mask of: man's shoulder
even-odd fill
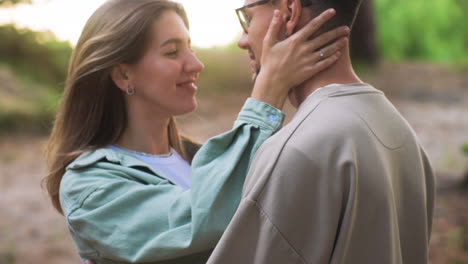
[[[363,128],[363,123],[360,117],[348,107],[335,99],[330,99],[323,102],[312,111],[303,116],[299,117],[298,122],[292,123],[291,125],[289,139],[285,144],[288,145],[293,146],[298,149],[315,149],[320,147],[342,144],[342,141],[351,138],[355,135],[361,133]]]

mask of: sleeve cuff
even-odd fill
[[[258,126],[264,129],[271,130],[275,132],[280,128],[284,120],[284,114],[283,112],[267,103],[258,101],[252,98],[248,98],[245,103],[240,112],[236,121],[236,123],[240,122],[244,123],[245,122],[254,125]]]

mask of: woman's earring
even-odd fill
[[[126,93],[127,95],[131,95],[135,94],[135,89],[132,85],[128,85],[126,89]]]

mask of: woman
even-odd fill
[[[263,59],[264,69],[260,72],[252,93],[255,97],[247,100],[232,130],[207,141],[193,159],[187,144],[178,133],[174,117],[194,110],[197,106],[195,81],[204,67],[191,51],[187,17],[181,5],[165,0],[111,0],[102,5],[88,20],[71,58],[65,90],[50,139],[48,156],[49,172],[45,182],[54,207],[66,217],[68,227],[81,257],[99,263],[204,263],[230,220],[239,202],[243,183],[250,161],[260,144],[280,127],[283,117],[280,109],[287,95],[288,88],[298,84],[336,60],[337,54],[323,60],[314,69],[294,66],[295,61],[314,63],[320,58],[309,54],[334,39],[324,39],[315,43],[305,41],[292,43],[276,41],[280,24],[278,14],[273,21]],[[326,48],[332,55],[341,47],[337,43]],[[313,33],[302,31],[303,38]]]

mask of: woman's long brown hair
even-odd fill
[[[63,214],[59,199],[60,182],[68,165],[83,152],[94,150],[112,144],[122,135],[127,123],[126,107],[122,91],[115,85],[110,76],[113,67],[121,63],[134,64],[143,56],[149,41],[149,34],[152,24],[164,11],[171,10],[176,12],[184,21],[185,25],[189,27],[187,16],[182,6],[176,3],[166,0],[110,0],[97,9],[87,22],[71,57],[63,97],[54,124],[47,148],[48,173],[42,181],[56,210]],[[170,145],[180,153],[184,158],[190,162],[178,131],[175,119],[171,118],[168,129]]]

